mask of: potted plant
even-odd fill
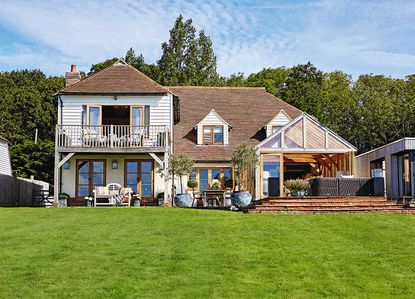
[[[174,198],[174,202],[176,206],[181,207],[191,207],[193,202],[193,197],[187,192],[187,188],[183,188],[183,176],[190,176],[193,170],[194,166],[194,162],[188,155],[184,154],[174,155],[170,156],[169,160],[168,169],[169,174],[173,176],[173,183],[174,181],[174,176],[179,176],[180,192],[179,194],[178,192]]]
[[[131,197],[131,205],[134,207],[140,207],[141,205],[141,200],[138,194],[133,194]]]
[[[87,197],[84,197],[85,202],[87,207],[92,207],[92,204],[94,200],[93,201],[93,197],[85,196]]]
[[[290,192],[292,196],[299,197],[305,196],[307,189],[308,191],[309,185],[308,181],[303,180],[299,179],[294,179],[296,180],[288,180],[285,182],[285,186]]]
[[[211,189],[214,190],[219,190],[221,188],[221,184],[219,180],[215,179],[212,181]]]
[[[193,197],[195,193],[195,188],[197,188],[198,184],[196,180],[194,179],[189,179],[187,182],[187,187],[191,189],[192,189]]]
[[[243,174],[248,172],[255,168],[258,163],[258,159],[254,148],[246,144],[240,144],[236,146],[236,147],[232,155],[231,163],[232,163],[234,169],[236,181],[233,192],[231,196],[231,201],[232,205],[239,206],[246,206],[250,203],[252,199],[252,195],[247,191],[243,190],[242,183],[242,178]],[[238,190],[235,189],[238,188]]]
[[[70,197],[69,194],[65,193],[59,193],[58,198],[58,207],[67,207],[68,205],[68,201]]]
[[[162,206],[164,203],[164,192],[159,192],[157,195],[157,204],[158,206]]]

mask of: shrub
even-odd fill
[[[290,190],[291,191],[306,191],[309,187],[309,182],[304,180],[298,179],[294,179],[296,180],[287,180],[285,183],[286,188]]]

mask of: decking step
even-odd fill
[[[300,207],[273,207],[261,208],[257,208],[254,210],[266,211],[281,210],[288,211],[299,210],[297,211],[310,210],[321,211],[330,210],[339,211],[337,210],[342,210],[346,211],[351,210],[402,210],[402,207],[397,206],[393,207],[333,207],[335,206],[329,207],[312,207],[302,206],[304,207],[298,206]]]
[[[302,202],[306,201],[313,202],[341,202],[350,201],[357,202],[361,201],[382,202],[387,201],[387,199],[382,197],[378,198],[363,197],[361,198],[349,198],[345,197],[347,198],[273,198],[264,200],[260,200],[257,202]]]
[[[325,213],[400,213],[415,214],[415,210],[411,210],[405,209],[403,205],[394,200],[388,200],[382,197],[354,197],[332,198],[308,198],[274,198],[264,199],[253,202],[250,206],[245,208],[245,211],[252,213],[290,214],[302,214]]]
[[[396,209],[390,210],[378,209],[380,210],[371,210],[366,209],[362,210],[276,210],[268,211],[252,210],[248,213],[263,214],[335,214],[346,213],[367,214],[371,213],[382,214],[415,214],[415,210]]]
[[[385,203],[373,202],[356,202],[334,203],[317,203],[307,202],[304,202],[300,203],[261,203],[255,206],[258,207],[294,207],[301,206],[320,207],[318,206],[325,207],[335,206],[346,207],[355,206],[370,207],[379,206],[383,207],[392,206],[396,206],[397,204],[398,203],[383,202]]]

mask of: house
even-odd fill
[[[55,197],[60,192],[66,192],[79,203],[83,202],[83,197],[91,194],[95,187],[114,182],[130,187],[142,196],[145,202],[151,203],[158,194],[163,193],[166,201],[172,184],[166,180],[169,155],[186,153],[195,160],[196,164],[192,177],[197,180],[199,192],[208,189],[214,180],[220,181],[223,189],[233,189],[234,174],[230,160],[236,144],[246,143],[256,148],[260,163],[256,170],[244,177],[244,187],[250,190],[256,198],[279,195],[283,195],[283,184],[286,179],[304,177],[314,174],[329,176],[354,173],[353,159],[356,148],[319,123],[316,119],[266,92],[264,88],[162,86],[122,61],[113,65],[82,81],[74,66],[66,75],[67,86],[59,92],[59,114],[56,135],[56,157],[55,186]]]
[[[8,144],[10,142],[4,138],[0,136],[0,174],[9,175],[7,176],[12,176],[12,171],[11,162]]]
[[[356,173],[358,176],[375,177],[383,177],[385,180],[385,191],[388,198],[399,198],[405,196],[415,196],[415,137],[406,137],[393,142],[356,156]]]
[[[230,162],[233,150],[237,144],[245,143],[256,147],[260,162],[255,172],[251,177],[246,178],[245,188],[249,189],[258,198],[283,194],[283,183],[286,179],[301,178],[313,173],[328,176],[335,176],[341,174],[353,174],[353,161],[356,148],[330,130],[321,125],[316,119],[283,101],[266,92],[264,88],[216,87],[168,87],[179,98],[180,120],[174,127],[174,153],[188,153],[196,162],[196,168],[193,176],[198,182],[198,191],[203,190],[209,187],[214,179],[220,180],[223,188],[232,187],[224,185],[233,174]],[[270,188],[274,193],[270,194]]]
[[[169,155],[172,150],[169,140],[173,135],[174,114],[173,109],[173,94],[125,62],[119,61],[113,65],[91,76],[84,80],[80,80],[80,75],[73,64],[70,72],[66,73],[66,87],[58,93],[58,122],[56,131],[55,180],[55,199],[61,191],[68,194],[73,198],[73,203],[84,204],[84,197],[92,195],[95,187],[115,183],[130,187],[135,192],[141,194],[143,202],[152,203],[158,194],[163,193],[166,198],[169,188],[164,178]]]

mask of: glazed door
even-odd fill
[[[105,171],[105,160],[77,160],[76,190],[76,196],[77,200],[82,200],[86,196],[93,196],[93,190],[98,186],[103,186],[106,184]]]
[[[134,191],[134,193],[138,194],[144,199],[153,199],[153,160],[126,160],[125,165],[125,185],[130,188]]]

